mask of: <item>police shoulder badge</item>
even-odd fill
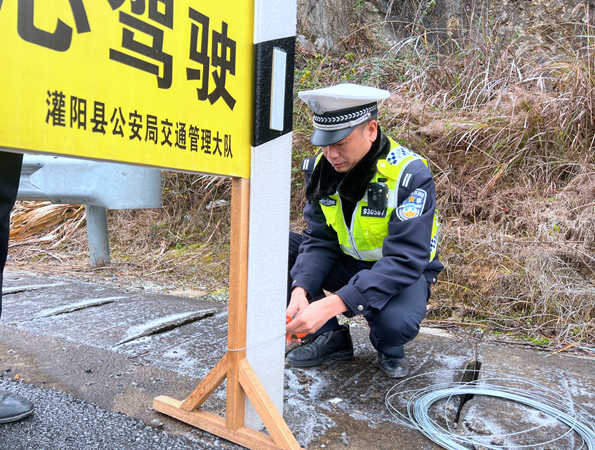
[[[402,159],[411,157],[415,157],[419,158],[419,156],[410,150],[398,144],[388,153],[386,159],[389,163],[393,165],[398,165]]]
[[[402,221],[407,220],[418,217],[422,214],[427,196],[427,193],[421,189],[417,189],[411,193],[396,210],[396,214],[398,218]]]

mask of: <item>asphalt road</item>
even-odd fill
[[[7,390],[24,396],[35,404],[35,412],[30,416],[20,421],[0,425],[0,450],[42,450],[137,449],[161,449],[166,450],[189,449],[210,449],[227,448],[227,444],[220,446],[216,442],[207,444],[191,440],[187,438],[166,433],[158,427],[154,428],[140,421],[122,413],[104,410],[96,405],[55,390],[18,382],[3,376],[0,380],[0,390]]]
[[[0,425],[0,450],[71,449],[238,449],[242,447],[153,410],[153,398],[163,395],[180,400],[185,399],[223,356],[227,345],[227,306],[206,296],[199,298],[174,296],[27,273],[7,272],[3,289],[4,309],[0,329],[0,388],[19,393],[36,404],[34,415],[19,422]],[[438,450],[442,448],[415,429],[407,427],[387,408],[385,396],[397,382],[378,371],[376,350],[370,345],[367,327],[354,321],[351,328],[356,357],[347,361],[333,361],[311,368],[285,368],[283,417],[302,448],[333,450]],[[538,397],[551,390],[595,416],[595,359],[587,356],[537,351],[476,341],[473,334],[456,336],[434,329],[422,329],[420,335],[406,347],[411,372],[390,405],[406,414],[408,391],[459,380],[461,370],[475,357],[482,361],[481,373],[489,379],[494,372],[522,378]],[[583,443],[576,433],[568,433],[536,413],[497,399],[477,395],[462,408],[460,432],[467,436],[493,437],[510,449],[529,444],[536,450],[578,450]],[[225,413],[225,382],[203,405],[204,410],[217,414]],[[444,407],[438,404],[430,411],[434,420],[446,426]],[[591,427],[595,420],[586,420]]]

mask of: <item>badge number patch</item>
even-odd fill
[[[402,221],[412,219],[420,216],[423,212],[427,195],[425,191],[421,189],[417,189],[411,193],[409,197],[397,208],[396,213],[397,217]]]
[[[386,214],[387,210],[385,209],[375,209],[363,206],[361,210],[361,216],[368,217],[377,217],[382,218],[386,217]]]

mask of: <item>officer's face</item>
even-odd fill
[[[347,137],[340,141],[329,146],[322,147],[324,156],[337,172],[345,173],[349,171],[360,162],[370,149],[377,136],[377,120],[372,120],[361,127],[359,127],[351,132]]]

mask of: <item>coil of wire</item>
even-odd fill
[[[584,446],[590,450],[595,450],[595,430],[593,426],[595,419],[591,414],[579,405],[574,404],[570,398],[541,385],[511,375],[481,370],[481,379],[473,382],[449,382],[430,385],[420,389],[405,389],[406,384],[413,382],[421,377],[442,376],[452,374],[452,379],[459,373],[465,372],[455,370],[424,373],[407,379],[393,386],[388,392],[385,399],[388,410],[402,424],[418,430],[435,443],[449,450],[468,450],[468,445],[489,449],[500,450],[507,446],[493,444],[495,436],[464,436],[457,434],[447,419],[445,427],[430,417],[430,407],[441,401],[445,401],[444,419],[448,416],[446,410],[454,399],[466,394],[486,396],[512,401],[535,409],[551,417],[549,422],[558,421],[567,425],[569,430],[547,442],[533,443],[529,445],[515,445],[514,448],[525,448],[543,446],[559,440],[571,433],[576,432],[582,438]],[[507,434],[498,434],[498,438],[510,437],[531,432],[545,425],[543,424],[529,429]],[[398,397],[406,400],[406,408],[399,409],[394,403]],[[515,387],[510,385],[529,385],[530,388]]]

